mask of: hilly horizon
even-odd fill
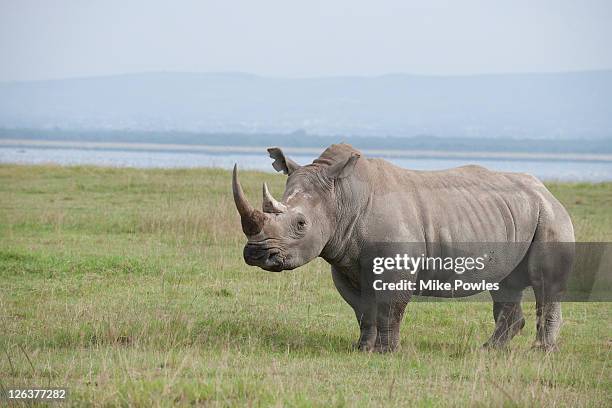
[[[176,131],[188,132],[287,133],[298,131],[308,134],[380,137],[385,136],[403,137],[428,136],[447,138],[562,139],[607,139],[612,137],[612,70],[557,73],[493,74],[455,76],[437,76],[394,74],[373,77],[345,76],[310,78],[275,78],[243,73],[182,73],[160,72],[68,79],[10,82],[0,82],[0,128],[89,130]]]

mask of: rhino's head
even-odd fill
[[[354,149],[347,145],[335,145],[335,151],[322,155],[310,165],[300,166],[284,155],[280,148],[269,148],[270,157],[274,159],[273,168],[288,175],[285,192],[281,201],[277,201],[270,193],[265,182],[263,186],[263,201],[262,210],[254,208],[247,200],[238,180],[237,167],[234,167],[232,184],[234,200],[241,218],[242,229],[248,240],[243,253],[247,264],[257,266],[269,271],[279,271],[293,269],[305,264],[320,255],[335,230],[338,207],[335,195],[334,186],[336,181],[351,174],[359,155]]]

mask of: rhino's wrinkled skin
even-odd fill
[[[234,168],[233,187],[234,197],[248,241],[243,253],[246,263],[274,272],[296,268],[319,256],[330,263],[334,283],[343,298],[354,309],[360,328],[359,349],[369,351],[393,351],[399,344],[399,328],[406,305],[412,294],[408,291],[372,291],[371,265],[362,265],[367,257],[384,249],[387,242],[396,254],[398,248],[415,255],[431,255],[445,247],[461,243],[499,243],[513,247],[508,255],[499,257],[484,276],[471,276],[468,271],[463,278],[486,278],[500,283],[500,291],[491,291],[496,328],[485,346],[504,346],[525,324],[520,304],[523,289],[532,285],[536,296],[538,327],[535,346],[548,350],[554,349],[561,323],[560,297],[573,263],[573,245],[567,245],[556,251],[548,250],[547,243],[574,243],[574,232],[568,213],[539,180],[526,174],[494,172],[478,166],[468,166],[442,171],[413,171],[397,167],[381,159],[369,159],[346,143],[329,147],[312,164],[300,166],[288,158],[277,148],[268,148],[275,169],[288,175],[285,191],[281,201],[274,200],[264,184],[263,211],[254,208],[245,198]],[[402,271],[384,273],[387,281],[442,278],[424,270],[412,275]]]

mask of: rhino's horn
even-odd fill
[[[254,208],[248,201],[245,196],[241,186],[238,180],[237,171],[237,165],[235,165],[233,170],[232,185],[234,201],[241,218],[242,229],[245,234],[249,236],[258,234],[262,230],[265,219],[265,215],[261,211]]]
[[[264,181],[263,186],[263,201],[262,208],[265,213],[282,213],[286,211],[287,207],[283,204],[277,201],[270,193],[266,183]]]

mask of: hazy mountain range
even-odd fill
[[[298,130],[313,134],[379,136],[434,136],[446,138],[612,139],[612,70],[563,73],[445,76],[388,75],[376,77],[338,77],[295,79],[261,77],[247,74],[227,73],[207,74],[185,73],[150,73],[76,79],[0,83],[0,127],[4,128],[161,131],[264,133],[289,133]]]

